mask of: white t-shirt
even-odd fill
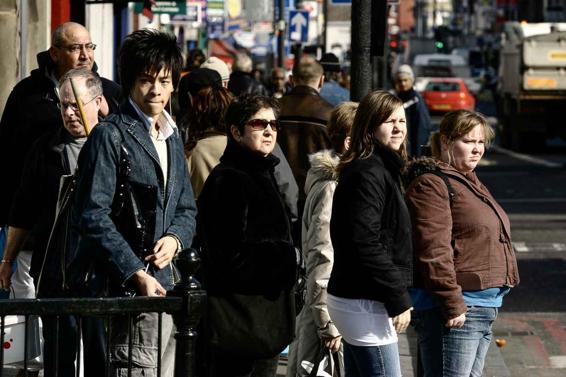
[[[347,343],[357,346],[381,346],[398,342],[397,334],[389,317],[383,303],[376,301],[364,299],[351,299],[339,297],[327,294],[327,305],[330,316],[343,338]]]

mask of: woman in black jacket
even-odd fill
[[[271,154],[276,142],[278,126],[276,99],[257,96],[237,99],[229,107],[225,116],[228,127],[228,143],[220,162],[207,178],[198,201],[197,232],[202,243],[204,280],[208,295],[205,331],[208,355],[208,375],[221,377],[240,376],[268,377],[276,374],[278,355],[293,339],[295,312],[292,289],[296,276],[296,254],[291,240],[290,225],[284,203],[279,193],[273,172],[280,159]]]
[[[406,287],[411,284],[412,268],[411,226],[400,186],[400,172],[406,158],[406,121],[403,105],[399,98],[387,92],[377,91],[367,95],[359,105],[351,132],[351,147],[341,158],[339,181],[334,196],[330,230],[335,259],[328,287],[328,307],[330,315],[343,337],[346,377],[401,376],[396,332],[405,331],[410,321],[411,301]]]

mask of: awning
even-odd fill
[[[217,57],[222,60],[226,62],[231,64],[233,62],[234,58],[238,52],[232,45],[227,42],[223,40],[217,39],[209,39],[208,44],[208,55]]]

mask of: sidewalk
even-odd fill
[[[488,352],[483,377],[566,377],[566,313],[528,313],[522,312],[512,313],[500,312],[494,327],[494,339]],[[399,347],[403,377],[415,377],[416,347],[416,340],[415,333],[411,330],[406,334],[400,336]],[[278,376],[285,376],[287,359],[281,358],[278,370]],[[5,368],[2,376],[11,377],[16,376],[16,370]],[[500,339],[500,344],[505,343],[501,348],[496,346],[496,339]]]
[[[566,377],[566,313],[510,313],[500,312],[493,328],[494,334],[493,341],[487,354],[483,377]],[[399,345],[402,373],[403,377],[416,377],[416,334],[410,329],[407,334],[400,336]],[[278,372],[278,376],[285,376],[286,360],[282,358]],[[496,345],[496,339],[500,339],[501,348]]]

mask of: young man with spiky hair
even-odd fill
[[[123,91],[128,97],[118,113],[110,116],[92,132],[80,155],[74,219],[82,237],[79,247],[79,256],[92,255],[96,260],[96,272],[107,279],[109,295],[116,296],[128,291],[140,296],[163,296],[174,284],[174,268],[171,261],[179,250],[190,245],[194,234],[196,209],[178,129],[165,108],[179,79],[182,57],[173,35],[154,30],[146,29],[136,31],[126,37],[119,52],[119,70]],[[131,323],[134,348],[132,352],[132,375],[155,375],[158,357],[161,358],[162,376],[172,376],[174,363],[174,326],[170,315],[163,314],[161,352],[158,356],[158,317],[156,313],[142,313]],[[116,204],[124,178],[128,183],[129,189],[146,226],[144,230],[151,238],[151,246],[145,249],[127,232],[123,217],[116,215]],[[128,323],[125,317],[112,317],[109,333],[111,342],[110,355],[112,376],[125,375],[128,362]],[[123,173],[124,159],[129,161],[129,171],[126,178]]]

